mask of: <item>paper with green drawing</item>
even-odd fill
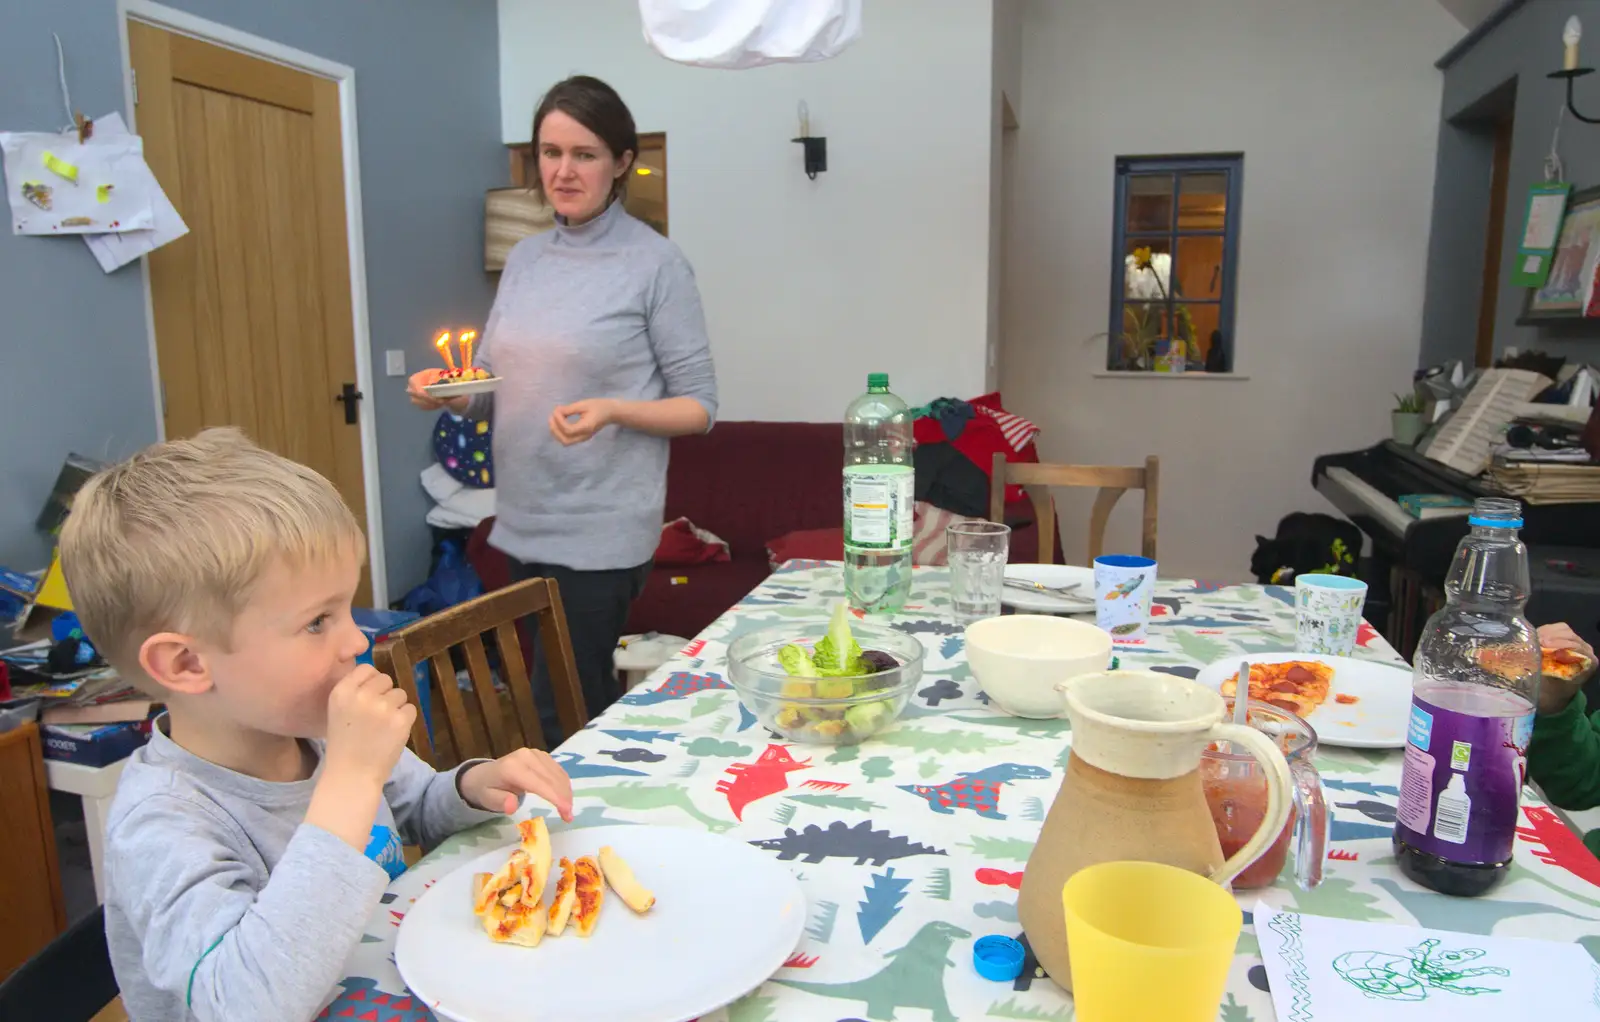
[[[1360,1019],[1364,1022],[1501,1022],[1512,1017],[1600,1021],[1600,968],[1581,945],[1423,929],[1419,927],[1346,920],[1277,910],[1257,901],[1253,921],[1279,1022]]]

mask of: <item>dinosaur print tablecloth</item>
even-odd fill
[[[1004,1019],[1067,1021],[1074,1015],[1070,997],[1030,968],[1013,984],[984,981],[971,968],[971,943],[988,932],[1020,936],[1015,901],[1023,866],[1059,782],[1070,736],[1066,721],[1016,719],[989,709],[971,676],[958,627],[949,620],[947,571],[918,568],[911,603],[892,623],[919,636],[928,651],[922,683],[898,725],[863,745],[835,748],[785,744],[759,725],[724,681],[726,646],[739,633],[791,619],[822,618],[844,593],[838,564],[790,562],[556,753],[574,780],[577,828],[629,822],[705,828],[753,843],[793,866],[809,899],[809,926],[797,951],[766,985],[705,1022]],[[1512,876],[1490,896],[1473,900],[1444,897],[1411,885],[1394,867],[1389,843],[1400,772],[1400,753],[1323,748],[1318,759],[1334,814],[1326,882],[1307,893],[1285,878],[1267,892],[1246,892],[1241,901],[1352,919],[1390,921],[1465,932],[1580,941],[1600,959],[1600,865],[1553,813],[1529,793]],[[1123,665],[1192,676],[1206,663],[1229,655],[1293,649],[1292,589],[1165,580],[1158,587],[1148,642],[1117,647]],[[347,967],[347,977],[321,1017],[396,1022],[432,1018],[408,993],[392,963],[394,939],[407,908],[427,886],[487,848],[514,842],[513,824],[499,821],[450,838],[392,884]],[[1275,1019],[1248,914],[1219,1018],[1223,1022],[1270,1022]],[[1362,626],[1357,656],[1394,661],[1397,654],[1370,627]]]

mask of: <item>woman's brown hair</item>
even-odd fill
[[[536,157],[538,152],[540,126],[551,112],[558,110],[572,118],[599,137],[620,165],[626,156],[637,157],[639,146],[636,126],[631,112],[617,92],[605,82],[588,75],[575,75],[553,85],[541,99],[533,118],[532,139]],[[629,175],[625,173],[612,182],[611,200],[625,193]],[[544,201],[542,174],[536,174],[532,186],[533,191]]]

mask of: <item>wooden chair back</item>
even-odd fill
[[[537,615],[541,648],[549,667],[558,716],[567,734],[577,733],[588,719],[558,586],[554,580],[534,578],[497,590],[412,623],[387,637],[373,652],[374,665],[393,679],[420,710],[414,672],[417,663],[428,663],[430,670],[430,707],[435,736],[449,740],[453,757],[437,750],[419,711],[409,744],[417,755],[441,770],[471,758],[496,758],[521,747],[547,748],[517,627],[520,620]],[[484,639],[491,636],[499,655],[501,675],[510,705],[509,710],[494,686]],[[459,685],[451,651],[460,648],[472,686],[465,696]]]
[[[1054,563],[1056,530],[1054,502],[1049,487],[1099,487],[1090,516],[1086,564],[1103,553],[1105,531],[1111,511],[1123,494],[1130,489],[1142,490],[1144,495],[1141,536],[1141,554],[1154,560],[1157,555],[1157,530],[1159,459],[1155,456],[1146,457],[1143,467],[1009,463],[1003,453],[996,453],[992,466],[989,520],[1004,523],[1005,488],[1010,484],[1022,485],[1033,504],[1039,523],[1039,562]]]

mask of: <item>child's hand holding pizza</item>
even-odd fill
[[[1593,648],[1563,622],[1539,627],[1537,632],[1541,648],[1541,680],[1538,711],[1541,715],[1555,714],[1564,710],[1595,671],[1596,657]]]

